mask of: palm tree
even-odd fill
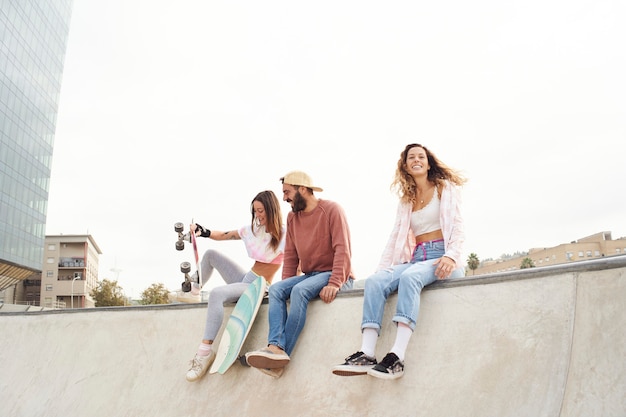
[[[475,271],[478,267],[480,263],[480,261],[478,257],[475,253],[471,253],[468,257],[467,261],[468,267],[472,271],[472,275],[474,275]]]

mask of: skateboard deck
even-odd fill
[[[237,359],[243,344],[252,326],[266,291],[266,282],[264,277],[257,277],[248,287],[239,299],[228,320],[216,352],[216,357],[209,371],[210,374],[217,373],[224,374]]]
[[[200,262],[199,258],[197,242],[195,232],[190,231],[190,235],[194,254],[194,257],[196,265],[196,269],[199,283],[203,282],[202,281],[202,277],[200,267]],[[192,222],[193,224],[193,219]]]
[[[189,238],[188,240],[192,245],[198,280],[200,283],[201,279],[200,262],[198,251],[198,247],[195,234],[190,230],[188,234]],[[191,262],[182,262],[180,266],[181,272],[184,273],[185,280],[182,284],[182,291],[187,292],[191,291],[192,280],[190,275],[191,269]],[[188,239],[184,233],[184,224],[178,221],[175,225],[175,230],[178,235],[178,239],[176,243],[176,250],[181,251],[184,249],[184,241]]]

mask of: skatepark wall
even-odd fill
[[[361,416],[388,417],[414,416],[625,417],[626,409],[626,256],[554,266],[438,282],[424,290],[418,324],[407,351],[404,377],[390,382],[367,376],[341,377],[331,374],[331,368],[360,347],[360,325],[363,295],[361,288],[342,294],[331,305],[315,299],[309,306],[307,323],[282,377],[277,380],[237,362],[223,375],[207,375],[195,384],[185,381],[185,373],[201,339],[206,311],[205,305],[197,304],[0,313],[0,415],[15,417],[49,416],[68,417],[104,416],[108,417],[249,416]],[[266,345],[268,327],[266,299],[242,351],[256,350]],[[385,311],[385,320],[376,355],[380,360],[393,343],[395,328],[390,322],[397,296],[392,295]],[[234,307],[228,304],[226,314]]]

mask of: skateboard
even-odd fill
[[[184,234],[184,226],[182,222],[178,222],[173,226],[178,235],[178,239],[175,246],[177,251],[182,251],[184,248],[184,242],[188,235],[193,249],[198,281],[200,284],[201,277],[200,264],[197,245],[196,236],[191,231],[187,234]],[[191,263],[185,261],[180,264],[180,269],[184,274],[185,280],[181,285],[183,292],[190,292],[192,285],[192,279],[189,274],[191,271]]]
[[[237,359],[243,365],[248,366],[245,360],[245,356],[239,356],[240,351],[247,336],[252,326],[266,292],[267,284],[264,277],[258,277],[251,283],[241,296],[235,306],[227,322],[218,347],[216,353],[216,357],[209,371],[210,374],[217,373],[224,374]]]

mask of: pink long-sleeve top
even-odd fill
[[[440,214],[440,223],[445,245],[445,256],[453,259],[456,263],[457,268],[461,266],[462,252],[465,238],[464,223],[460,212],[461,198],[461,188],[448,181],[444,181],[444,186],[441,193]],[[410,228],[411,223],[412,203],[399,202],[394,226],[380,260],[377,270],[381,270],[399,264],[405,263],[410,261],[416,245],[415,237]]]

